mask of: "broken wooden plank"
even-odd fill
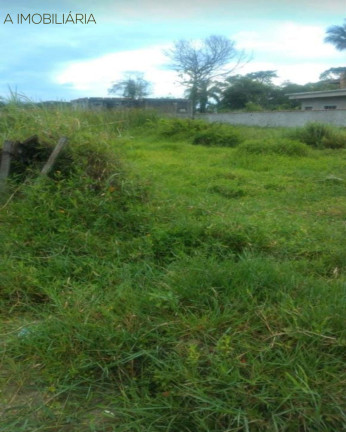
[[[6,180],[9,174],[12,154],[14,150],[15,143],[12,141],[4,141],[3,147],[2,150],[2,154],[0,168],[0,192],[4,191],[6,187]]]
[[[64,147],[67,143],[68,140],[67,137],[61,137],[58,142],[50,156],[48,160],[44,166],[41,171],[41,175],[47,175],[51,170],[54,164],[60,153]]]

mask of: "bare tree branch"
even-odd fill
[[[204,40],[195,42],[187,40],[180,40],[174,43],[173,48],[165,51],[165,55],[171,60],[171,68],[179,73],[179,83],[187,88],[187,93],[191,99],[194,114],[198,105],[201,112],[205,111],[208,100],[208,94],[216,78],[220,79],[231,73],[237,68],[247,61],[244,51],[238,51],[235,47],[235,42],[223,36],[212,35]],[[231,61],[235,61],[234,65],[230,65]]]

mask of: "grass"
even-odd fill
[[[0,431],[172,431],[321,431],[342,430],[346,425],[344,412],[345,290],[345,149],[315,149],[287,138],[288,130],[238,127],[230,130],[242,139],[236,147],[194,145],[192,135],[180,122],[178,135],[162,136],[158,122],[171,131],[176,123],[157,119],[154,114],[137,112],[105,113],[20,108],[12,104],[0,116],[1,139],[22,139],[34,133],[51,145],[61,134],[69,135],[70,145],[51,178],[38,180],[35,172],[30,172],[24,185],[14,180],[1,208],[0,308],[1,314]]]

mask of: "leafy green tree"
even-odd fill
[[[276,71],[272,70],[269,70],[265,71],[258,71],[246,74],[246,78],[247,77],[263,84],[272,85],[272,79],[276,78],[278,77]]]
[[[125,74],[124,79],[114,83],[108,91],[109,94],[119,94],[123,96],[132,100],[138,100],[150,94],[150,83],[143,78],[143,74],[139,72],[129,72]]]
[[[338,84],[335,80],[325,79],[321,79],[320,81],[303,84],[299,84],[293,83],[288,81],[283,83],[280,88],[287,93],[310,92],[316,91],[331,90],[338,88]]]
[[[335,67],[327,70],[322,73],[321,74],[319,78],[324,82],[329,83],[331,87],[331,89],[335,88],[340,87],[342,88],[346,86],[346,67]]]
[[[278,88],[272,83],[272,79],[278,76],[275,71],[260,71],[256,72],[250,73],[244,76],[238,75],[227,78],[225,87],[221,99],[220,106],[225,109],[249,109],[249,107],[256,107],[257,110],[261,108],[266,109],[272,109],[274,104],[273,102],[278,92]]]
[[[187,88],[187,94],[192,102],[193,115],[198,108],[200,112],[205,112],[206,110],[211,90],[214,86],[216,79],[223,77],[230,73],[235,67],[230,66],[230,62],[236,59],[236,66],[244,60],[244,53],[237,50],[233,41],[223,36],[213,35],[201,41],[180,40],[174,43],[174,47],[164,52],[171,61],[171,68],[179,73],[179,82]]]
[[[329,27],[326,31],[327,35],[324,40],[325,40],[325,42],[333,44],[336,48],[338,51],[346,50],[346,19],[344,23],[344,24],[340,26],[333,26]]]
[[[327,90],[332,90],[338,88],[338,83],[344,72],[346,68],[331,68],[321,74],[319,81],[302,85],[290,82],[285,82],[279,86],[273,84],[272,79],[277,77],[276,71],[260,71],[246,74],[245,76],[237,75],[227,78],[221,88],[219,99],[218,108],[224,110],[239,110],[254,111],[263,110],[294,109],[300,107],[299,101],[288,99],[288,93],[309,92]]]

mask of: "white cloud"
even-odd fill
[[[330,44],[324,43],[325,32],[325,28],[317,26],[299,24],[291,22],[286,22],[274,25],[269,29],[258,31],[248,31],[240,32],[233,37],[237,42],[238,47],[250,51],[254,51],[255,55],[260,54],[282,56],[283,61],[285,57],[290,60],[310,59],[333,58],[338,55],[334,47]],[[339,52],[340,60],[342,56]]]
[[[176,96],[182,96],[183,88],[176,83],[177,77],[176,72],[162,69],[162,66],[167,63],[167,59],[163,53],[164,46],[158,46],[145,49],[126,51],[115,53],[105,55],[99,58],[69,64],[66,68],[54,77],[55,82],[59,84],[71,85],[76,90],[83,92],[88,96],[106,96],[108,90],[113,82],[122,79],[124,71],[139,71],[144,73],[144,78],[153,83],[153,95],[158,97],[171,95]]]
[[[277,84],[287,80],[300,84],[317,81],[319,80],[319,75],[324,71],[332,67],[344,66],[344,53],[337,52],[333,46],[324,42],[325,32],[325,28],[317,26],[299,24],[291,22],[284,22],[279,25],[277,23],[268,29],[242,32],[238,33],[234,38],[237,42],[239,48],[244,49],[248,52],[253,52],[254,60],[245,65],[239,72],[242,74],[262,70],[276,70],[279,78],[275,80]],[[256,61],[256,59],[265,59],[262,61]]]
[[[315,82],[319,80],[319,77],[322,72],[330,68],[330,65],[325,63],[300,63],[298,64],[281,66],[278,68],[279,82],[290,81],[299,84],[304,84],[308,82]]]

